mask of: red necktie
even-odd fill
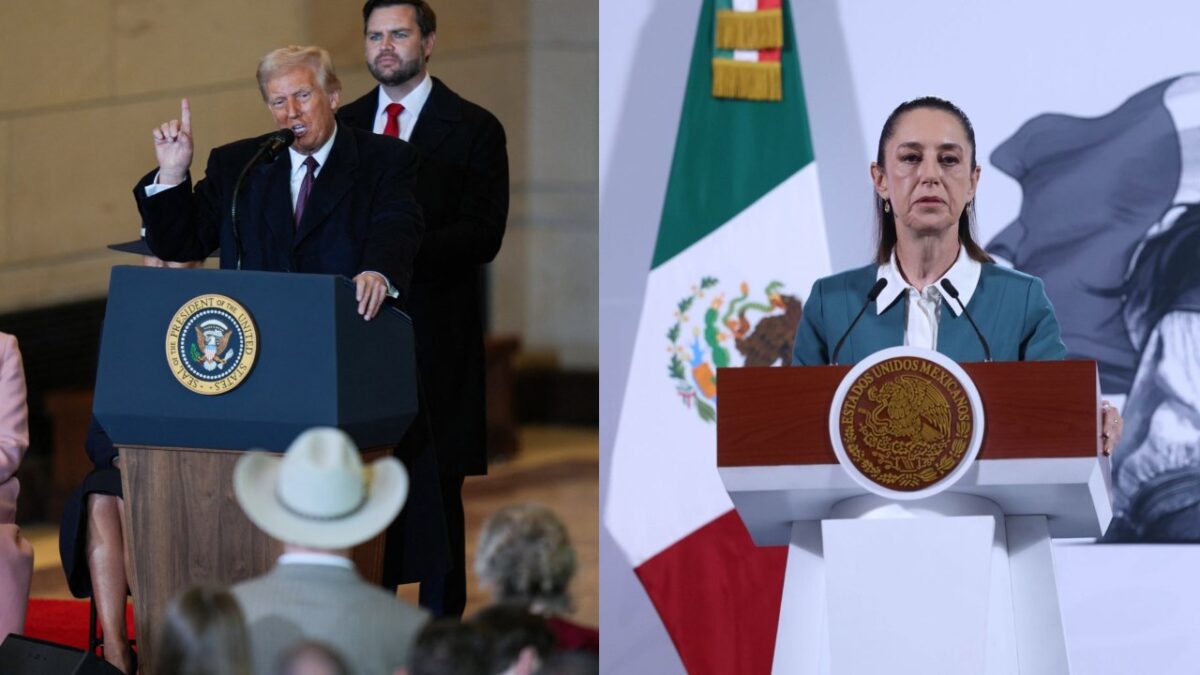
[[[391,103],[384,109],[387,115],[387,119],[383,134],[399,139],[399,123],[398,118],[404,109],[404,105],[397,103]]]
[[[294,216],[294,221],[296,228],[300,225],[307,200],[312,190],[315,173],[318,163],[312,156],[308,156],[304,161],[304,165],[307,170],[298,192]]]

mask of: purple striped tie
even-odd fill
[[[307,170],[298,192],[294,216],[294,222],[296,229],[300,225],[307,200],[311,193],[315,175],[315,171],[318,166],[317,162],[311,155],[305,159],[304,164]]]

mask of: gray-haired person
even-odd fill
[[[565,617],[572,611],[572,602],[568,588],[577,568],[576,556],[565,526],[550,508],[536,504],[517,504],[502,508],[487,519],[481,532],[476,550],[474,568],[480,582],[491,591],[493,598],[497,603],[517,605],[545,617],[560,649],[580,649],[599,652],[599,634],[596,629],[573,622]]]

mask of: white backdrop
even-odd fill
[[[928,94],[949,98],[965,110],[974,122],[983,174],[978,200],[980,238],[986,242],[1017,215],[1021,198],[1019,186],[988,163],[991,151],[1033,116],[1050,111],[1088,117],[1105,114],[1135,93],[1167,77],[1200,70],[1196,36],[1200,4],[1167,1],[1062,3],[1027,0],[1003,2],[843,0],[791,2],[821,180],[821,192],[834,270],[867,263],[872,250],[868,168],[884,118],[901,101]],[[601,493],[604,500],[613,436],[672,153],[700,0],[603,0],[600,4],[601,380]],[[603,672],[682,672],[665,634],[632,574],[601,529]],[[1114,583],[1100,568],[1095,584]],[[1070,588],[1094,588],[1077,577]],[[1071,614],[1071,599],[1064,597],[1064,613]],[[1184,593],[1198,594],[1193,583]],[[1191,626],[1200,618],[1192,609]]]

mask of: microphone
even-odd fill
[[[862,307],[854,319],[836,344],[831,357],[831,365],[837,365],[837,356],[844,342],[869,305],[876,300],[879,295],[889,282],[884,278],[879,278],[871,288]]]
[[[242,169],[235,184],[231,207],[231,225],[235,242],[236,264],[236,269],[241,270],[244,251],[237,219],[237,210],[238,196],[249,170],[261,161],[268,163],[273,162],[280,152],[294,143],[296,134],[290,129],[279,129],[264,140],[256,152]]]
[[[941,286],[946,293],[957,302],[966,317],[975,331],[982,345],[985,356],[985,362],[992,361],[989,346],[984,336],[960,299],[958,291],[948,279],[943,278],[940,283]]]
[[[291,146],[295,140],[295,133],[290,129],[280,129],[268,137],[261,146],[262,160],[268,163],[272,162],[281,151],[286,148]]]

